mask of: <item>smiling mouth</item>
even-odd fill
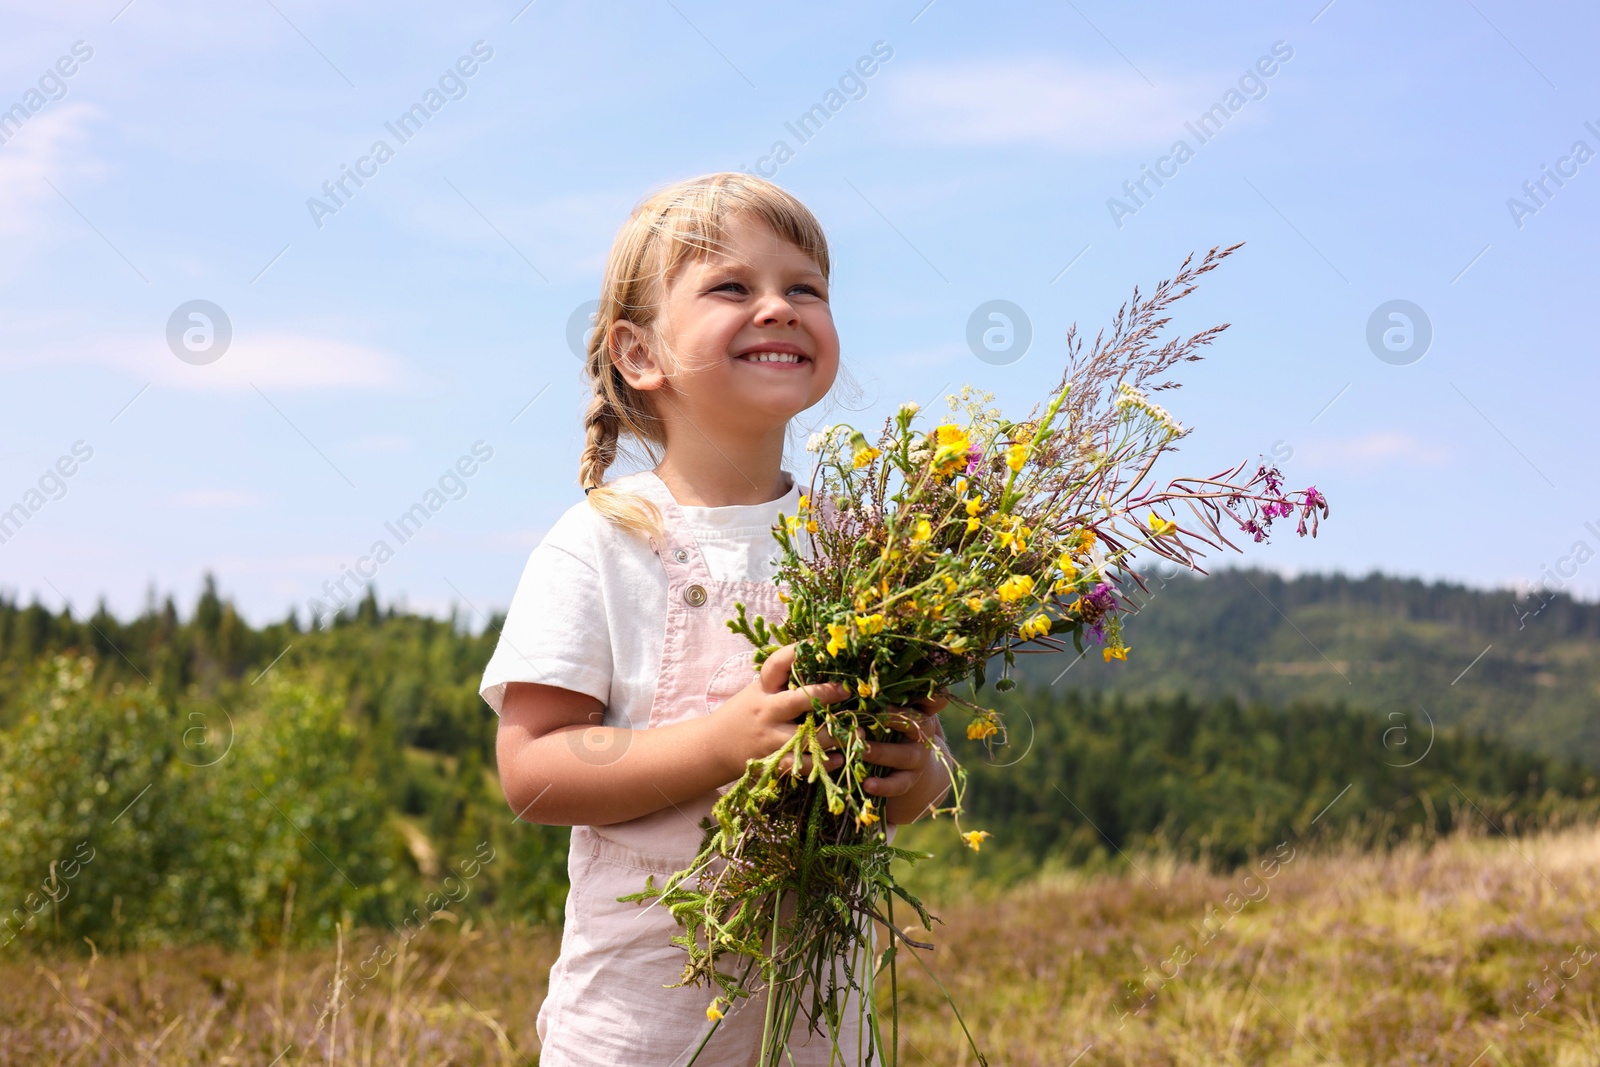
[[[761,351],[742,355],[734,358],[749,363],[788,365],[795,365],[810,362],[808,357],[796,354]]]

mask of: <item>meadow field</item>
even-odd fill
[[[937,946],[922,956],[955,999],[989,1065],[1431,1064],[1464,1066],[1600,1064],[1600,921],[1600,830],[1591,824],[1509,838],[1482,822],[1429,842],[1418,838],[1386,851],[1331,850],[1288,840],[1224,874],[1160,853],[1136,854],[1117,872],[1054,871],[1002,889],[949,885],[930,901],[943,923],[919,935]],[[373,929],[356,930],[329,948],[244,952],[203,946],[100,955],[91,948],[0,960],[0,1065],[355,1065],[537,1064],[534,1018],[560,933],[550,925],[479,923],[443,912],[410,943]],[[977,1064],[935,983],[902,953],[900,1063]],[[387,940],[394,958],[369,981],[355,986],[356,962],[381,957]]]

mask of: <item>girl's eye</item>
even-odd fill
[[[818,288],[808,283],[797,283],[790,288],[803,290],[821,299],[822,294]],[[728,281],[714,287],[710,292],[718,292],[731,287],[744,290],[743,283],[736,281]]]

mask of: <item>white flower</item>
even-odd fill
[[[903,413],[914,414],[920,410],[920,405],[914,401],[907,401],[901,405],[899,410]]]
[[[806,444],[806,450],[812,452],[825,452],[836,448],[841,434],[850,428],[844,424],[834,424],[810,435]]]
[[[1149,400],[1142,392],[1124,381],[1118,383],[1118,393],[1113,406],[1118,409],[1135,408],[1168,431],[1171,436],[1175,437],[1183,434],[1183,428],[1165,409]]]
[[[810,435],[806,444],[807,451],[816,452],[821,451],[829,447],[835,431],[839,429],[839,425],[832,425]]]
[[[1090,557],[1093,572],[1097,581],[1105,581],[1105,567],[1107,560],[1107,556],[1098,539],[1089,546],[1088,553]]]

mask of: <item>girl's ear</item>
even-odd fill
[[[620,319],[612,324],[608,339],[615,365],[629,386],[636,390],[647,391],[661,388],[667,381],[666,368],[650,346],[645,332],[630,320]]]

